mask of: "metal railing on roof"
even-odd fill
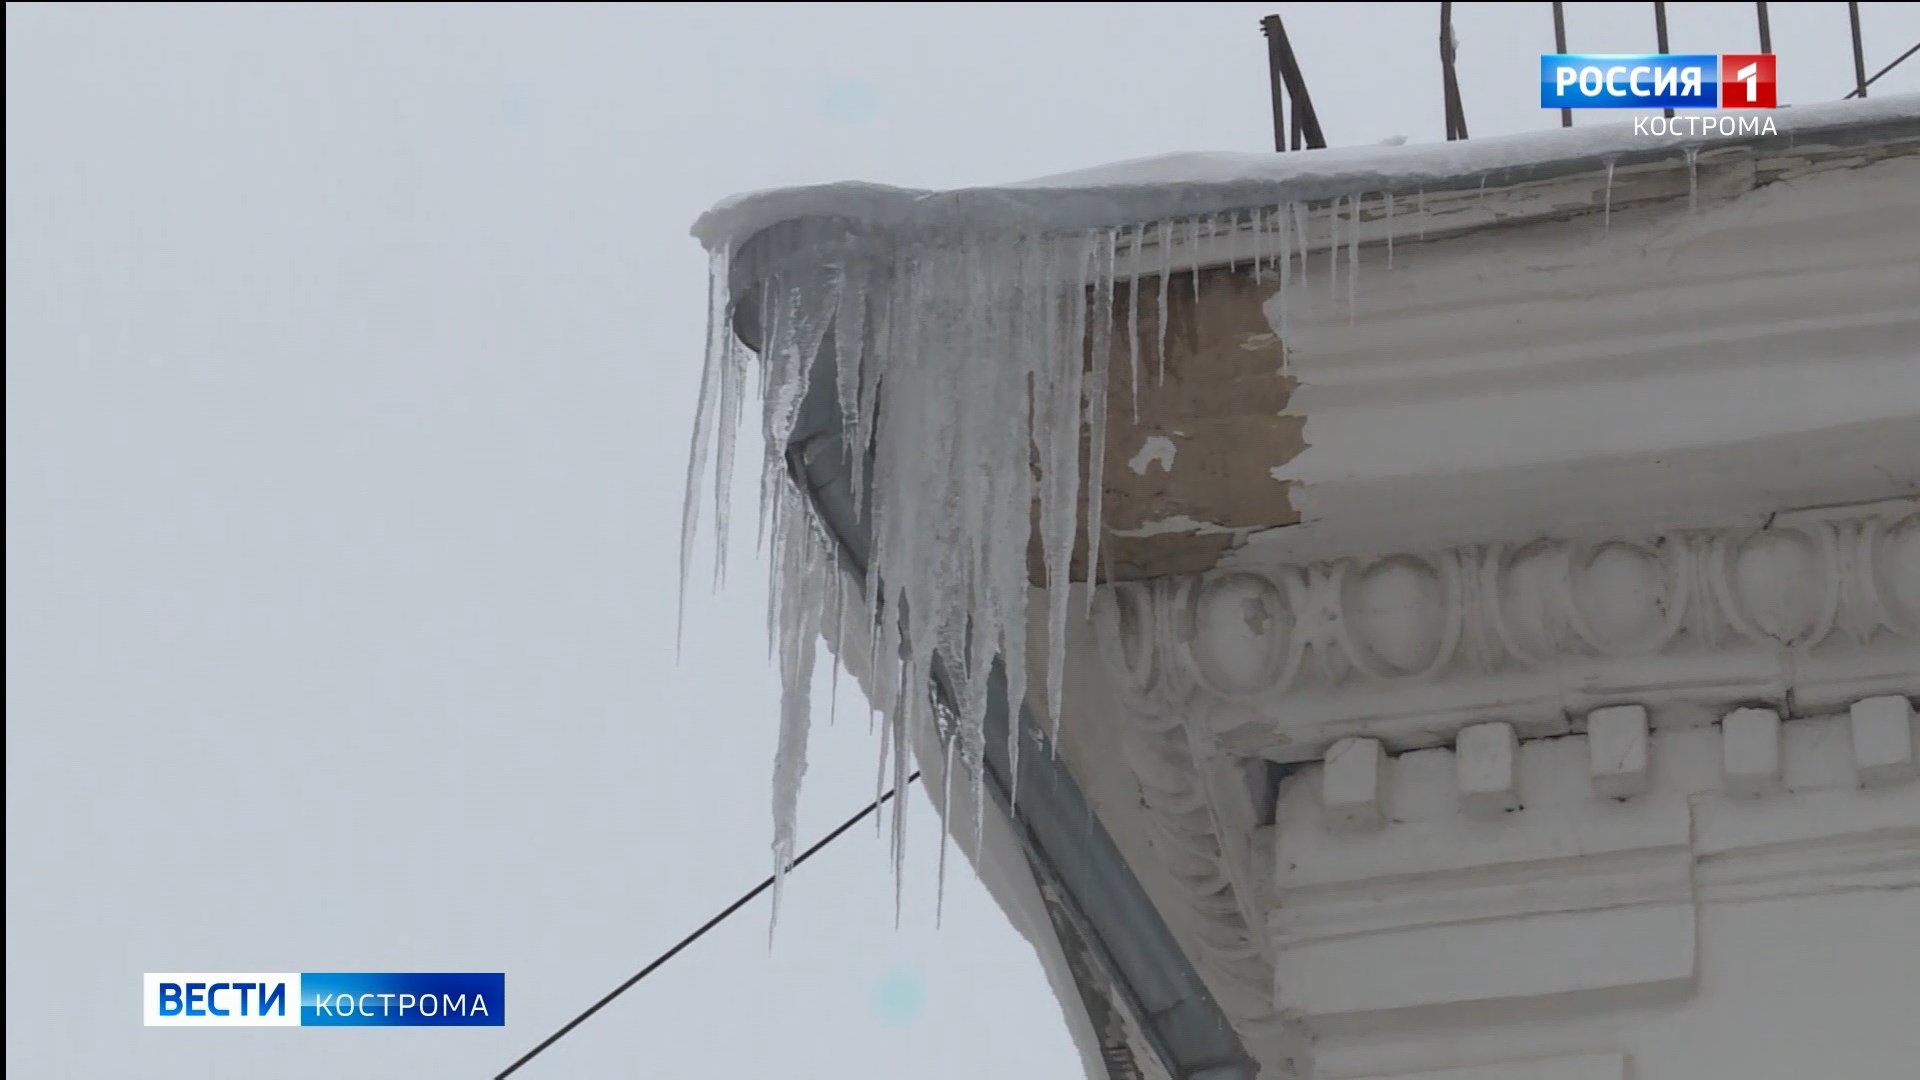
[[[1275,151],[1324,148],[1327,144],[1300,66],[1278,13],[1261,19],[1261,30],[1267,41]],[[1450,141],[1467,139],[1468,131],[1457,71],[1457,40],[1453,27],[1453,3],[1441,2],[1439,48],[1442,70],[1442,92],[1446,137]],[[1855,83],[1844,99],[1865,98],[1871,85],[1920,51],[1918,42],[1871,76],[1866,73],[1864,40],[1858,2],[1847,3]],[[1760,0],[1755,5],[1760,53],[1773,53],[1768,3]],[[1655,1],[1653,5],[1657,48],[1663,54],[1670,51],[1665,2]],[[1564,3],[1551,2],[1556,53],[1568,52]],[[1572,109],[1561,108],[1561,127],[1573,126]],[[1673,108],[1664,109],[1666,117],[1673,118]]]

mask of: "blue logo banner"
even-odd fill
[[[400,1026],[504,1026],[504,973],[430,973],[302,972],[299,981],[301,1026],[395,1027]]]
[[[1719,104],[1719,54],[1542,54],[1540,69],[1540,103],[1542,108],[1718,108]]]
[[[293,1026],[364,1027],[446,1027],[505,1026],[504,973],[247,972],[198,972],[194,973],[146,973],[143,978],[143,1021],[146,1026],[232,1027]]]

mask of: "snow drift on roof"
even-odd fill
[[[1686,148],[1871,137],[1875,128],[1920,122],[1920,94],[1792,107],[1765,114],[1726,113],[1737,122],[1772,121],[1774,135],[1704,135],[1689,139],[1636,133],[1633,123],[1614,123],[1436,144],[1351,147],[1287,153],[1176,153],[1004,185],[939,192],[860,182],[817,185],[743,194],[724,200],[697,220],[691,232],[708,248],[740,243],[771,224],[808,217],[848,218],[884,227],[914,225],[931,227],[1085,229],[1346,195],[1357,190],[1397,192],[1467,181],[1502,172],[1588,166],[1608,158],[1674,154]]]

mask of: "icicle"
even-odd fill
[[[1354,323],[1357,298],[1357,280],[1359,257],[1360,215],[1360,196],[1356,194],[1349,199],[1349,221],[1348,242],[1349,246],[1347,295],[1350,327]]]
[[[907,726],[915,711],[910,707],[902,707],[895,718],[894,753],[895,796],[893,800],[893,866],[895,893],[896,929],[900,927],[904,906],[904,892],[907,812],[910,801],[905,779],[909,776],[909,738]],[[909,692],[908,701],[914,701],[916,696]],[[923,676],[925,672],[911,672],[912,675]]]
[[[1158,301],[1158,383],[1163,385],[1165,381],[1167,355],[1166,350],[1169,308],[1168,301],[1169,284],[1172,272],[1172,221],[1161,221],[1159,228],[1159,240],[1161,248],[1162,262]]]
[[[983,836],[985,797],[983,761],[985,753],[984,719],[988,704],[988,693],[997,628],[991,624],[991,613],[996,610],[994,568],[985,565],[979,583],[983,595],[982,616],[971,620],[964,697],[958,722],[963,761],[970,770],[970,790],[975,810],[974,827],[976,851]]]
[[[1611,197],[1616,160],[1608,157],[1605,161],[1605,170],[1606,174],[1603,215],[1603,233],[1610,231]]]
[[[993,670],[1005,676],[1006,702],[1023,720],[1009,726],[1011,777],[1028,740],[1040,737],[1025,718],[1030,545],[1036,504],[1048,583],[1046,709],[1060,723],[1071,561],[1085,520],[1089,586],[1102,559],[1102,476],[1114,355],[1119,244],[1129,241],[1128,361],[1136,395],[1139,382],[1139,280],[1148,224],[1124,237],[1112,228],[1074,236],[898,232],[880,258],[848,247],[815,264],[788,257],[750,286],[762,308],[758,370],[764,443],[760,539],[770,549],[768,644],[781,669],[782,701],[773,801],[776,877],[791,865],[799,782],[805,773],[810,676],[823,632],[836,635],[828,720],[837,721],[838,650],[848,647],[852,620],[866,617],[868,690],[881,732],[875,795],[906,782],[917,723],[942,724],[950,763],[984,781],[984,717]],[[830,393],[845,435],[858,513],[871,537],[864,582],[843,580],[809,499],[789,483],[784,458],[825,335],[832,334],[837,365]],[[715,258],[710,285],[708,354],[689,452],[689,489],[701,482],[707,465],[730,460],[731,440],[749,392],[746,352],[733,343],[723,258]],[[1165,378],[1175,221],[1162,221],[1158,350]],[[1229,228],[1188,217],[1196,288],[1211,245],[1238,238],[1237,212]],[[904,808],[896,805],[890,854],[898,874],[905,853]],[[924,692],[934,669],[944,671],[955,701],[936,704]],[[697,491],[683,518],[683,549],[697,533]],[[723,518],[729,502],[717,463],[714,499]],[[1082,465],[1082,424],[1087,426],[1088,454]]]
[[[1424,241],[1425,237],[1425,228],[1426,218],[1424,204],[1424,187],[1417,189],[1416,213],[1417,219],[1417,239]]]
[[[779,609],[780,665],[782,679],[781,716],[773,780],[774,834],[773,849],[775,868],[769,934],[777,921],[782,884],[794,857],[798,792],[807,767],[806,754],[809,731],[811,678],[821,626],[825,563],[830,559],[821,536],[813,529],[798,491],[786,486],[774,528],[780,543],[774,554],[778,569],[775,586]]]
[[[1383,193],[1385,208],[1387,270],[1392,270],[1394,257],[1394,199],[1391,190]]]
[[[1329,240],[1328,248],[1329,254],[1329,295],[1337,299],[1339,292],[1339,275],[1338,271],[1340,250],[1340,242],[1338,229],[1339,221],[1340,197],[1335,196],[1328,209]]]
[[[1698,185],[1697,174],[1697,159],[1699,152],[1699,147],[1689,147],[1684,152],[1688,171],[1689,187],[1689,209],[1690,213],[1696,210]]]
[[[1289,371],[1290,336],[1288,328],[1288,314],[1292,301],[1289,291],[1291,259],[1289,244],[1289,219],[1292,207],[1278,208],[1279,224],[1279,246],[1282,256],[1279,261],[1280,289],[1278,306],[1280,322],[1279,333],[1282,352],[1282,373]]]
[[[1047,460],[1041,510],[1048,607],[1047,707],[1057,724],[1064,680],[1066,623],[1068,612],[1070,565],[1078,515],[1080,469],[1079,458],[1084,361],[1086,276],[1093,244],[1072,251],[1058,250],[1061,260],[1071,259],[1071,292],[1067,298],[1065,317],[1055,320],[1058,330],[1048,335],[1049,345],[1058,352],[1043,376],[1043,399],[1050,408],[1049,424],[1045,430]],[[1062,286],[1055,282],[1049,296]]]
[[[1093,585],[1097,579],[1096,569],[1103,530],[1103,478],[1108,416],[1108,375],[1110,370],[1113,311],[1113,286],[1116,269],[1117,233],[1108,229],[1100,238],[1095,249],[1095,273],[1091,368],[1086,397],[1090,441],[1087,468],[1087,554],[1085,575],[1087,618],[1092,616]],[[1058,719],[1056,714],[1055,740],[1057,747]]]
[[[692,546],[697,533],[700,484],[704,477],[709,435],[714,423],[718,385],[732,365],[728,291],[729,256],[723,247],[710,257],[707,337],[706,350],[689,451],[686,484],[683,500],[676,627],[676,658],[679,654],[683,632],[686,585],[690,570]]]
[[[783,358],[791,347],[790,336],[793,322],[784,286],[779,278],[771,278],[762,285],[761,360],[759,367],[759,394],[764,409],[769,412],[770,386],[774,381],[773,371],[784,364]],[[769,440],[766,446],[767,459],[763,461],[755,538],[757,555],[765,552],[774,499],[779,489],[780,478],[771,467],[776,465],[771,456],[779,451]],[[719,553],[720,562],[716,567],[716,581],[723,580],[724,544]]]
[[[859,374],[857,444],[851,448],[851,484],[855,513],[871,517],[871,507],[866,505],[865,473],[867,453],[877,437],[876,420],[881,372],[887,368],[894,349],[899,346],[894,335],[898,320],[893,318],[895,303],[905,295],[901,282],[904,275],[876,268],[869,292],[872,308],[869,314],[869,337],[876,347],[876,354],[863,364]],[[876,591],[869,587],[870,604],[878,601]]]
[[[842,289],[834,323],[837,398],[840,410],[843,435],[843,447],[850,461],[863,457],[864,444],[860,400],[861,376],[867,330],[867,306],[872,277],[869,267],[854,264],[844,271]]]
[[[719,394],[719,431],[716,450],[715,502],[714,583],[717,588],[724,581],[731,522],[731,493],[734,469],[734,455],[740,419],[744,408],[745,388],[745,368],[737,357],[722,370]]]
[[[1225,215],[1226,225],[1223,231],[1221,225],[1222,215],[1216,214],[1212,219],[1216,247],[1224,247],[1227,259],[1227,267],[1230,272],[1237,270],[1237,247],[1239,231],[1239,213],[1235,211]]]
[[[1130,280],[1128,292],[1128,316],[1127,335],[1129,355],[1130,385],[1132,396],[1132,418],[1137,425],[1139,418],[1139,391],[1140,379],[1139,356],[1139,302],[1140,266],[1144,225],[1137,225],[1133,228],[1130,252]]]
[[[1300,258],[1302,285],[1307,281],[1310,245],[1308,227],[1308,211],[1306,205],[1301,203],[1292,203],[1291,207]]]
[[[887,716],[887,710],[883,709],[878,712],[880,719],[881,737],[874,792],[874,803],[879,804],[885,793],[887,769],[891,756],[892,725]],[[874,819],[876,840],[882,836],[886,814],[876,811]],[[888,856],[891,862],[892,855],[891,850]]]
[[[1200,219],[1196,217],[1189,220],[1189,245],[1191,249],[1191,283],[1196,310],[1200,299],[1200,281],[1202,264],[1203,242]]]
[[[943,824],[941,834],[936,883],[936,928],[943,924],[944,898],[944,887],[947,855],[950,839],[954,826],[951,815],[955,750],[959,742],[958,729],[949,731],[945,744],[941,813]]]
[[[1256,287],[1262,283],[1262,258],[1266,238],[1265,227],[1265,208],[1256,208],[1251,211],[1253,232],[1252,241],[1252,266]]]
[[[846,589],[846,576],[835,563],[831,568],[834,598],[834,657],[830,674],[829,723],[832,727],[837,721],[837,690],[841,672],[844,666],[844,651],[846,647],[845,599]]]
[[[1479,180],[1478,197],[1478,202],[1484,206],[1486,194],[1487,175],[1483,174]]]

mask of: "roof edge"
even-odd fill
[[[761,232],[784,222],[820,218],[841,219],[884,230],[1072,231],[1375,192],[1407,193],[1476,185],[1489,176],[1510,183],[1591,169],[1609,160],[1622,164],[1665,158],[1693,150],[1745,147],[1763,153],[1807,145],[1844,145],[1920,137],[1920,93],[1794,107],[1761,114],[1720,113],[1678,118],[1704,129],[1715,119],[1713,132],[1681,137],[1635,130],[1641,125],[1622,123],[1420,145],[1347,147],[1297,152],[1172,154],[1005,185],[937,191],[848,181],[751,193],[724,200],[695,221],[691,233],[709,249],[738,248]],[[1734,134],[1719,133],[1726,124],[1737,125]]]

